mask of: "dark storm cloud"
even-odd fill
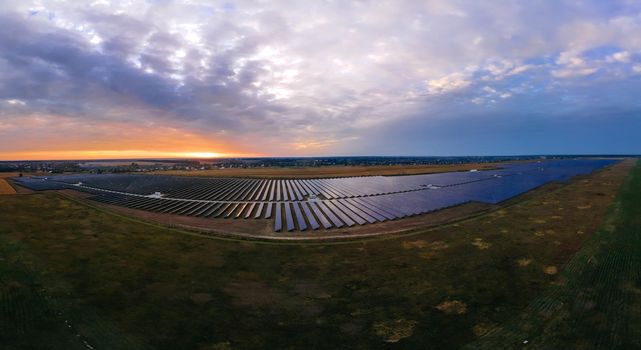
[[[166,112],[158,115],[133,115],[129,118],[161,118],[165,115],[173,121],[206,119],[207,128],[238,129],[242,123],[236,118],[249,104],[260,107],[264,111],[282,111],[282,107],[271,107],[240,92],[253,82],[262,70],[256,62],[249,62],[238,72],[233,72],[229,65],[235,61],[234,52],[228,52],[210,60],[216,61],[213,69],[207,71],[204,80],[193,79],[188,61],[180,71],[173,67],[168,58],[180,48],[180,41],[175,37],[166,33],[156,32],[149,27],[133,21],[118,21],[122,26],[110,27],[127,33],[131,30],[138,32],[137,37],[114,35],[104,40],[98,48],[76,33],[33,21],[17,14],[0,16],[4,29],[0,34],[0,49],[2,53],[2,84],[0,88],[0,98],[23,100],[30,110],[57,114],[72,115],[83,118],[109,118],[110,105],[115,104],[119,110],[127,105],[142,106],[151,114],[159,110]],[[138,68],[127,59],[140,44],[136,41],[148,34],[148,47],[139,56]],[[265,117],[254,112],[242,115],[259,121]],[[190,54],[185,58],[193,60],[203,59],[197,54]],[[182,75],[177,79],[171,79],[170,74]],[[91,113],[92,108],[105,114]],[[104,22],[110,18],[99,17]]]
[[[2,96],[33,101],[64,98],[73,99],[93,98],[85,93],[89,86],[98,85],[119,95],[132,95],[153,106],[165,108],[179,102],[180,98],[163,78],[145,74],[128,66],[115,56],[99,53],[91,49],[87,43],[71,33],[50,28],[34,29],[28,19],[16,18],[4,15],[0,19],[5,30],[0,33],[0,49],[6,64],[3,68],[3,76],[12,75],[9,71],[14,71],[14,78],[4,82],[1,92]]]

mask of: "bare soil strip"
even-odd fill
[[[6,178],[17,176],[17,174],[13,173],[0,173],[0,195],[9,194],[15,194],[16,190],[7,182]]]

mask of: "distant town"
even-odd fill
[[[558,159],[580,157],[590,157],[584,155],[580,156],[572,155],[527,155],[525,156],[469,156],[447,157],[394,157],[380,156],[332,157],[234,158],[196,159],[119,159],[97,160],[51,160],[29,161],[0,161],[0,172],[43,173],[122,173],[173,170],[191,171],[236,168],[291,167],[357,166],[414,165],[436,165],[499,162],[538,159]],[[606,155],[612,157],[617,155]]]

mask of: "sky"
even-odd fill
[[[1,0],[0,9],[0,160],[211,156],[440,155],[589,154],[640,154],[641,146],[641,1],[518,0],[264,1],[49,1]]]

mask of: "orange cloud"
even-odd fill
[[[21,118],[13,124],[7,123],[0,125],[0,160],[42,160],[85,159],[134,158],[199,158],[253,156],[260,155],[244,147],[236,147],[220,135],[213,134],[209,136],[157,124],[149,125],[140,125],[135,123],[117,122],[86,123],[82,120],[61,116],[32,116]]]

